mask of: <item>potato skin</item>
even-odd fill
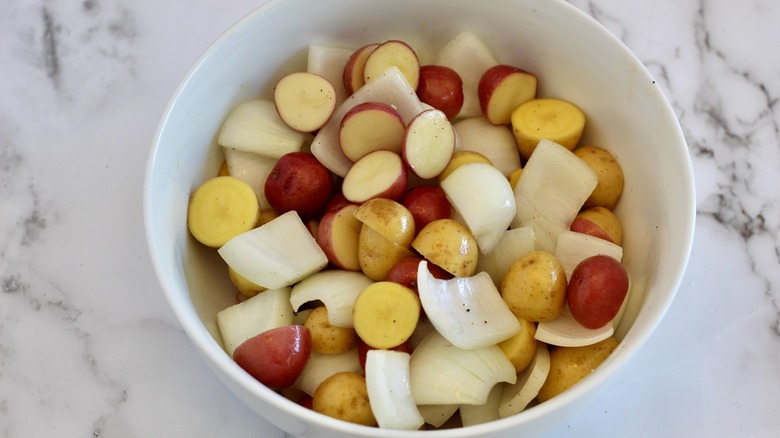
[[[499,343],[498,345],[513,365],[517,373],[523,371],[531,362],[536,352],[537,341],[535,338],[536,328],[536,324],[522,318],[518,318],[521,328],[520,332],[513,336]]]
[[[562,312],[565,305],[567,284],[564,268],[555,256],[543,251],[532,251],[519,259],[512,264],[502,280],[500,291],[503,298],[511,310],[517,317],[534,322],[540,322],[553,320]]]
[[[388,273],[393,266],[402,260],[416,256],[412,251],[391,241],[367,225],[363,224],[360,231],[358,241],[358,259],[361,270],[365,275],[375,281],[381,281],[385,279]]]
[[[617,216],[608,208],[600,206],[583,209],[576,217],[588,220],[600,228],[609,236],[613,243],[618,245],[622,245],[623,231],[622,224]]]
[[[605,149],[595,146],[589,146],[585,145],[577,148],[572,152],[581,159],[596,173],[598,180],[597,186],[584,204],[585,208],[599,206],[605,207],[611,210],[614,209],[622,194],[624,185],[624,176],[621,166],[612,154]]]
[[[318,387],[313,396],[312,405],[312,410],[337,419],[367,426],[378,426],[370,406],[365,378],[359,374],[351,372],[339,372],[325,379]]]
[[[352,328],[331,326],[328,321],[327,310],[325,306],[319,306],[311,311],[304,324],[310,331],[312,340],[312,350],[318,353],[327,354],[337,354],[349,351],[356,344],[356,331]]]
[[[412,247],[418,251],[421,255],[432,263],[442,268],[456,277],[468,277],[473,275],[476,271],[479,254],[479,250],[474,236],[465,226],[453,219],[446,218],[433,221],[421,229],[412,243]]]
[[[606,359],[617,347],[619,343],[613,336],[594,344],[580,347],[553,347],[550,353],[550,371],[545,382],[539,392],[537,398],[539,402],[544,402],[567,390],[586,377]]]

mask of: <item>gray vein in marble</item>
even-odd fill
[[[61,71],[58,36],[59,32],[59,27],[54,21],[48,8],[44,7],[41,14],[41,18],[43,22],[42,49],[43,47],[43,62],[46,73],[53,83],[55,88],[59,88],[61,80]]]

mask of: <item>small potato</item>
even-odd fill
[[[414,331],[419,320],[421,306],[417,294],[407,287],[400,284],[388,281],[379,281],[368,286],[360,293],[355,301],[353,311],[353,320],[355,329],[360,339],[373,348],[390,349],[402,344],[408,340]]]
[[[539,402],[544,402],[563,392],[585,378],[603,362],[618,346],[618,340],[612,336],[595,344],[578,347],[554,347],[550,354],[550,370],[546,380],[539,392],[537,398]]]
[[[239,293],[246,297],[252,297],[266,290],[266,288],[262,286],[257,285],[248,280],[239,274],[233,269],[229,265],[228,268],[229,277],[231,281],[237,289]]]
[[[621,166],[612,154],[606,150],[602,148],[594,146],[582,146],[573,150],[574,154],[584,161],[596,174],[598,179],[598,184],[584,204],[584,207],[602,206],[611,210],[614,209],[622,194],[624,185],[624,176]]]
[[[598,206],[586,209],[580,212],[575,219],[584,219],[589,221],[607,234],[612,242],[618,245],[622,245],[622,239],[623,235],[622,224],[615,214],[609,209],[605,207]]]
[[[361,375],[353,372],[339,372],[325,379],[318,387],[313,395],[312,410],[334,418],[353,423],[368,426],[377,426],[369,401],[365,378]]]
[[[364,223],[361,227],[358,240],[358,261],[361,271],[369,278],[376,281],[383,281],[392,267],[400,261],[416,255],[409,249],[394,243]]]
[[[583,326],[590,329],[597,329],[609,324],[618,313],[628,292],[629,280],[627,273],[619,261],[606,255],[594,255],[580,262],[572,272],[567,289],[567,299],[573,318]]]
[[[396,244],[403,247],[409,247],[416,233],[415,228],[415,221],[413,215],[405,206],[398,202],[390,199],[382,198],[376,198],[365,202],[356,209],[353,214],[355,218],[381,235]]]
[[[498,345],[513,365],[517,373],[523,371],[531,362],[536,352],[537,341],[534,336],[536,332],[536,324],[522,318],[518,318],[521,328],[520,332],[513,336],[499,343]]]
[[[507,271],[501,283],[501,295],[511,310],[517,317],[535,322],[549,321],[554,319],[562,312],[565,305],[567,285],[565,271],[559,260],[552,254],[542,251],[532,251],[514,262]]]
[[[428,224],[420,231],[412,243],[412,247],[418,251],[423,257],[457,277],[470,277],[475,273],[479,256],[479,251],[475,237],[464,225],[452,219],[439,219]]]
[[[327,310],[325,306],[319,306],[311,311],[304,324],[311,332],[312,344],[312,350],[318,353],[325,354],[340,354],[348,351],[355,345],[356,339],[356,334],[353,328],[330,326],[328,319]]]

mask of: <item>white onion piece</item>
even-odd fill
[[[549,140],[541,140],[523,169],[523,173],[515,189],[517,213],[512,223],[512,228],[532,225],[535,230],[538,250],[554,253],[556,248],[558,236],[561,232],[568,230],[571,223],[582,206],[597,184],[597,177],[587,164],[563,146]]]
[[[473,33],[468,31],[457,35],[440,50],[434,64],[450,67],[460,75],[463,85],[464,101],[461,109],[457,117],[462,118],[482,115],[477,92],[478,83],[483,73],[489,68],[499,63],[486,45]]]
[[[570,231],[565,231],[559,234],[555,255],[561,263],[565,270],[568,281],[574,269],[579,263],[589,257],[597,255],[604,255],[609,256],[615,259],[619,262],[622,261],[623,250],[621,246],[600,238],[582,233]]]
[[[340,372],[352,372],[361,374],[363,372],[360,363],[357,348],[353,348],[347,352],[336,354],[323,354],[312,351],[308,362],[302,373],[296,381],[291,387],[298,389],[312,396],[321,383],[330,376]]]
[[[502,280],[511,265],[521,257],[535,249],[535,240],[533,227],[522,227],[505,231],[502,237],[492,251],[486,254],[480,254],[477,267],[477,271],[485,271],[490,275],[496,285],[500,286]]]
[[[424,424],[424,420],[417,407],[411,393],[409,374],[410,355],[408,353],[390,350],[369,350],[366,357],[365,368],[365,374],[368,396],[373,414],[380,428],[402,430],[417,430]]]
[[[270,208],[264,192],[265,181],[278,160],[252,152],[242,151],[230,148],[223,148],[225,156],[229,174],[247,183],[253,189],[258,199],[261,211]]]
[[[528,405],[537,395],[546,380],[550,370],[550,356],[547,345],[541,343],[537,343],[535,355],[531,362],[518,376],[517,382],[512,385],[505,385],[500,405],[498,409],[498,415],[502,418],[517,414],[525,409]]]
[[[232,238],[223,246],[218,251],[227,264],[243,277],[256,284],[270,289],[274,289],[290,285],[325,267],[329,261],[326,256],[296,212],[291,210],[261,226]]]
[[[475,162],[460,166],[441,182],[441,186],[453,206],[465,221],[467,226],[476,239],[479,248],[482,253],[488,253],[496,246],[514,218],[516,213],[515,197],[508,180],[498,169],[491,165],[479,162]]]
[[[521,328],[517,319],[506,304],[489,275],[483,271],[472,277],[457,277],[447,280],[438,280],[429,273],[426,260],[418,264],[417,280],[419,296],[427,317],[441,336],[457,347],[464,349],[470,349],[488,347],[504,340],[518,333]]]
[[[418,410],[421,414],[425,422],[436,428],[440,427],[458,411],[459,405],[455,404],[450,404],[446,405],[418,405]]]
[[[496,420],[500,418],[498,412],[500,403],[501,403],[505,384],[501,383],[494,386],[489,393],[486,403],[478,405],[463,405],[459,407],[462,425],[465,427],[473,425],[481,424]]]
[[[339,141],[339,128],[344,115],[352,108],[361,103],[371,101],[384,103],[392,105],[397,109],[405,125],[416,115],[420,113],[423,107],[414,90],[397,67],[391,67],[384,73],[359,89],[346,99],[343,104],[336,109],[329,120],[318,132],[311,145],[311,151],[316,158],[331,171],[342,178],[353,164],[342,152]]]
[[[410,378],[413,397],[418,405],[431,404],[445,405],[454,404],[484,404],[492,387],[499,382],[515,383],[517,377],[514,367],[500,348],[496,345],[468,350],[456,347],[435,331],[427,336],[413,352],[410,361]]]
[[[245,341],[263,332],[274,328],[288,325],[292,323],[294,313],[289,300],[291,290],[287,287],[277,289],[267,290],[247,300],[224,309],[218,313],[216,318],[225,351],[232,357],[234,350]]]
[[[333,269],[321,271],[311,275],[293,286],[292,293],[290,299],[293,308],[296,312],[304,303],[319,300],[326,306],[329,326],[354,328],[352,315],[355,298],[368,286],[374,282],[361,272],[357,272]]]
[[[600,328],[596,329],[590,329],[583,326],[574,318],[567,304],[560,315],[552,321],[542,322],[538,324],[535,336],[536,339],[550,345],[565,347],[575,347],[589,345],[596,343],[611,336],[614,332],[613,324],[607,324]]]
[[[340,105],[345,99],[347,95],[343,80],[344,68],[353,50],[345,48],[325,46],[313,44],[309,46],[307,62],[307,71],[321,76],[328,80],[334,87],[336,94],[336,106]]]
[[[495,167],[506,177],[513,171],[521,167],[521,161],[516,142],[511,129],[505,125],[493,125],[483,116],[464,119],[456,122],[453,126],[460,140],[458,150],[466,150],[478,152],[488,158]]]
[[[279,116],[272,100],[254,99],[242,103],[230,112],[224,121],[216,143],[224,147],[256,153],[273,158],[278,158],[287,153],[300,151],[306,137],[306,134],[294,130],[285,124]]]

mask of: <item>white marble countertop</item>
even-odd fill
[[[169,96],[196,58],[223,30],[264,1],[260,0],[158,0],[87,0],[70,2],[7,0],[0,2],[0,437],[213,437],[284,437],[282,433],[251,412],[218,381],[191,346],[158,286],[147,251],[142,220],[142,180],[152,137]],[[780,53],[780,2],[765,0],[742,2],[708,0],[571,1],[619,36],[644,61],[672,102],[688,140],[696,176],[697,230],[690,262],[679,293],[658,330],[602,396],[575,417],[566,419],[549,436],[644,436],[649,437],[780,436]]]

